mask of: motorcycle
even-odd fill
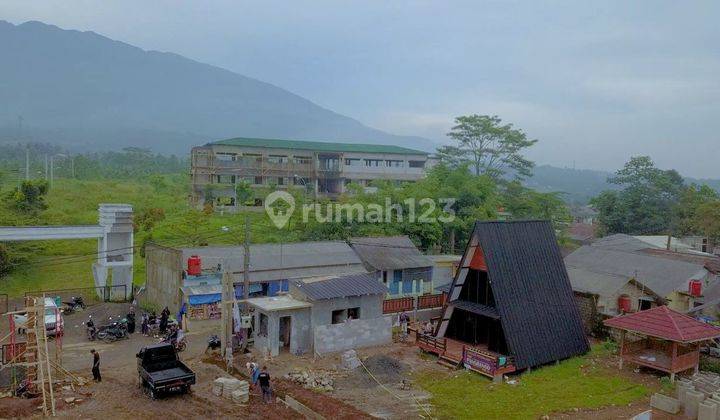
[[[65,306],[63,309],[63,313],[68,314],[86,309],[86,306],[82,297],[78,297],[72,296],[70,302],[62,302]]]
[[[161,343],[169,343],[173,345],[176,351],[177,352],[181,352],[185,350],[187,346],[187,344],[186,340],[184,336],[179,339],[175,338],[171,338],[170,336],[168,337],[160,340]]]
[[[118,340],[118,339],[129,338],[127,327],[127,321],[124,319],[118,322],[114,322],[111,324],[100,327],[97,334],[97,338],[108,342],[112,342]]]
[[[220,349],[221,345],[221,341],[219,337],[216,335],[211,335],[208,339],[208,344],[206,349],[206,353],[209,350],[215,350]]]

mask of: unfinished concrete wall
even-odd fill
[[[303,354],[312,351],[311,314],[310,308],[303,308],[283,311],[263,312],[259,310],[255,310],[255,340],[254,347],[263,355],[268,355],[275,356],[279,355],[281,345],[280,340],[280,318],[285,317],[291,317],[291,322],[290,344],[289,351],[293,354]],[[261,320],[261,314],[267,316],[267,332],[263,333],[260,329]]]
[[[145,293],[142,299],[142,303],[151,305],[160,310],[166,306],[171,310],[171,313],[175,313],[179,310],[181,303],[179,294],[182,283],[182,272],[183,268],[182,257],[182,253],[180,250],[154,245],[147,245],[145,250],[146,258],[146,276]]]
[[[312,323],[314,326],[332,324],[332,312],[338,310],[345,310],[349,308],[360,308],[360,319],[369,319],[383,316],[382,309],[382,305],[383,295],[370,295],[372,296],[351,297],[320,300],[312,302],[313,306],[312,315]]]
[[[390,317],[377,317],[379,318],[351,320],[342,324],[319,325],[314,328],[314,353],[321,354],[363,347],[388,344],[392,341],[392,336],[391,325],[392,321]]]
[[[596,302],[597,296],[575,292],[574,297],[575,302],[579,310],[586,334],[589,334],[598,327],[598,319]]]

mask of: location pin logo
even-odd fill
[[[267,214],[273,223],[278,229],[282,229],[287,225],[292,214],[295,208],[295,201],[292,195],[285,191],[275,191],[266,196],[266,197],[264,206]]]

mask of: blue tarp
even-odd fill
[[[195,305],[208,304],[213,303],[220,302],[222,298],[222,293],[215,293],[217,294],[196,295],[192,295],[188,297],[189,305]]]

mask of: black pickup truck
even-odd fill
[[[173,345],[168,342],[144,347],[137,353],[139,381],[141,387],[145,388],[152,399],[158,398],[159,394],[177,391],[182,393],[186,393],[190,391],[190,386],[196,383],[196,374],[184,364],[178,357],[175,349]]]

